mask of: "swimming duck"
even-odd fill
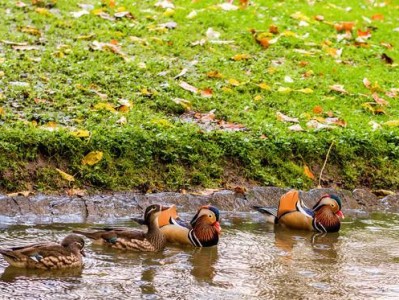
[[[254,209],[262,213],[267,215],[267,221],[271,223],[284,225],[282,226],[293,229],[306,230],[321,232],[338,232],[340,228],[340,218],[345,218],[341,210],[342,204],[341,200],[337,195],[331,194],[327,194],[321,197],[311,209],[307,207],[299,197],[299,192],[296,190],[291,190],[282,196],[280,199],[278,208],[274,207],[267,207],[253,206]]]
[[[197,247],[210,247],[218,244],[221,229],[219,221],[219,211],[215,206],[207,205],[199,208],[199,209],[192,219],[190,223],[188,223],[178,217],[175,209],[171,211],[164,211],[161,213],[163,222],[160,225],[160,230],[165,236],[168,242],[172,243],[176,243],[184,245],[191,245]],[[134,219],[138,223],[142,224],[144,220]],[[171,215],[174,213],[175,217]]]
[[[141,251],[152,252],[160,251],[165,247],[166,239],[163,233],[159,230],[158,217],[162,210],[168,209],[168,207],[163,207],[157,204],[154,204],[147,207],[145,211],[143,224],[144,224],[148,227],[148,231],[144,232],[140,230],[129,229],[125,228],[101,228],[100,230],[92,232],[87,232],[76,230],[72,231],[75,233],[81,234],[93,240],[93,243],[102,245],[106,245],[117,249],[121,249]]]
[[[1,249],[0,252],[8,263],[12,266],[20,268],[37,269],[49,270],[53,269],[74,268],[78,268],[82,267],[84,253],[83,249],[84,245],[84,240],[79,236],[72,234],[64,238],[60,244],[52,242],[46,243],[40,243],[19,247],[14,247],[10,249]]]

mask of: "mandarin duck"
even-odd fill
[[[210,247],[218,244],[221,229],[219,221],[219,211],[215,206],[207,205],[199,208],[199,209],[192,219],[190,223],[188,223],[178,217],[175,207],[170,210],[166,210],[161,213],[162,223],[160,221],[160,230],[165,236],[168,242],[199,247]],[[143,224],[143,220],[134,218],[136,222]]]
[[[150,252],[162,251],[165,246],[166,240],[164,234],[160,231],[158,223],[158,217],[162,210],[168,209],[168,207],[163,207],[157,204],[154,204],[147,207],[145,211],[143,224],[145,224],[148,228],[147,232],[132,229],[122,228],[102,228],[93,232],[88,232],[76,230],[72,231],[75,233],[81,234],[93,240],[93,244],[106,245],[118,249],[132,250]]]
[[[281,196],[278,207],[267,207],[253,206],[254,209],[266,215],[268,223],[280,224],[288,228],[302,230],[307,230],[321,232],[338,232],[340,228],[340,218],[345,218],[341,210],[342,204],[341,200],[337,195],[327,194],[321,197],[311,209],[307,207],[299,197],[299,192],[296,190],[292,190]]]
[[[83,261],[82,256],[85,256],[83,249],[84,245],[84,240],[79,236],[72,234],[64,238],[60,244],[52,242],[44,243],[40,243],[19,247],[15,247],[8,249],[1,249],[0,252],[8,263],[12,266],[20,268],[48,270],[70,268],[81,268],[83,265]]]

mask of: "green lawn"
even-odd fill
[[[0,8],[0,191],[52,191],[72,188],[152,191],[244,186],[257,184],[309,188],[317,186],[324,162],[321,185],[346,188],[398,189],[399,147],[399,21],[399,4],[394,1],[319,1],[315,0],[261,1],[234,1],[231,6],[222,1],[111,1],[2,0]],[[92,151],[98,151],[92,160],[81,160]]]

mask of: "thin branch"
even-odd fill
[[[321,182],[322,174],[326,165],[330,152],[335,141],[331,141],[333,142],[331,143],[326,155],[326,157],[324,161],[324,163],[322,167],[319,175],[318,186],[320,189],[321,187]]]

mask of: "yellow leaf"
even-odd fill
[[[66,173],[63,171],[57,168],[56,169],[59,173],[63,179],[67,180],[68,182],[72,182],[76,179],[73,178],[75,177],[71,175]]]
[[[4,108],[0,107],[0,116],[5,115],[5,111]],[[1,98],[1,97],[0,96],[0,98]]]
[[[190,101],[185,99],[179,98],[175,98],[171,100],[177,104],[181,105],[185,110],[191,110],[192,105]]]
[[[312,94],[313,92],[313,90],[309,88],[306,88],[297,90],[295,91],[303,93],[308,94]]]
[[[90,132],[87,130],[77,130],[73,132],[70,133],[74,136],[78,137],[85,138],[90,136]]]
[[[50,16],[51,14],[49,10],[48,9],[39,7],[40,8],[36,8],[35,11],[40,14],[46,16]]]
[[[231,59],[235,61],[247,60],[251,58],[251,55],[247,54],[238,54],[234,55]]]
[[[269,91],[271,91],[271,87],[265,83],[261,83],[257,85],[262,89]]]
[[[294,32],[286,30],[286,31],[283,32],[282,35],[288,37],[296,37],[297,34]]]
[[[399,120],[390,120],[392,121],[388,121],[383,124],[390,127],[399,127]]]
[[[262,100],[264,98],[260,95],[256,95],[254,98],[254,102],[255,100],[257,102]]]
[[[279,87],[278,90],[278,92],[282,93],[287,94],[293,91],[292,90],[292,89],[288,87]]]
[[[115,109],[112,104],[103,102],[99,102],[101,103],[98,103],[94,105],[94,109],[99,110],[107,110],[111,112],[115,112]]]
[[[304,174],[309,178],[313,180],[315,179],[315,177],[313,173],[311,172],[310,168],[306,165],[304,165]]]
[[[85,165],[89,165],[91,166],[99,162],[103,157],[103,152],[99,151],[93,151],[89,153],[82,159],[82,164]]]
[[[229,84],[235,86],[239,86],[240,84],[240,82],[238,80],[234,79],[229,79],[228,82]]]
[[[219,71],[216,70],[214,71],[207,72],[207,77],[212,78],[223,78],[223,76],[220,72],[219,74]]]

